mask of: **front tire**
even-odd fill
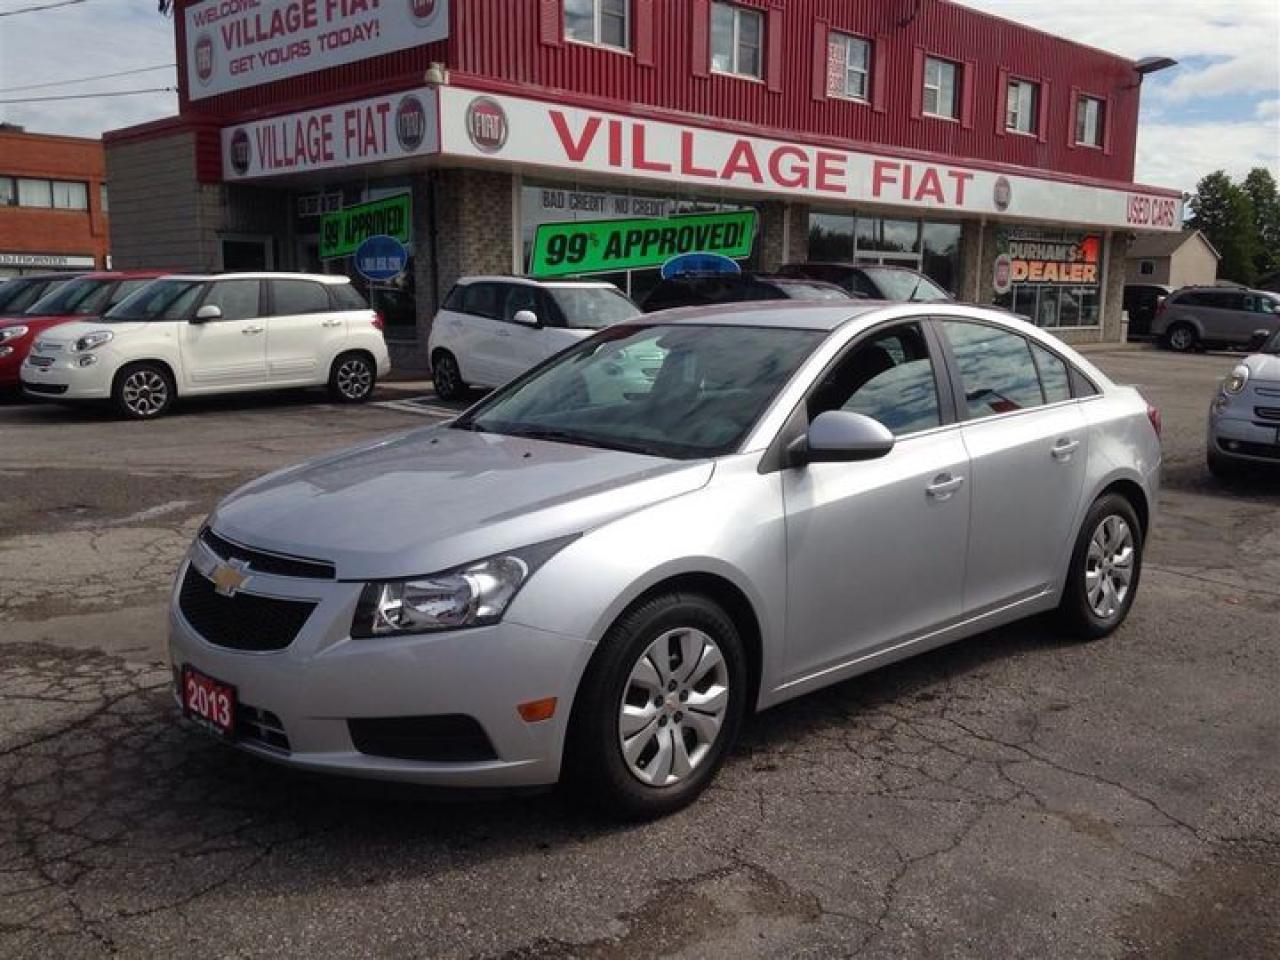
[[[329,382],[329,391],[331,398],[337,402],[350,404],[367,402],[372,396],[377,382],[377,372],[374,363],[368,356],[358,353],[351,353],[338,356],[332,367]]]
[[[1090,509],[1080,530],[1059,609],[1059,616],[1072,635],[1088,640],[1100,639],[1111,634],[1124,622],[1132,606],[1139,584],[1143,559],[1144,533],[1134,507],[1124,496],[1112,493],[1099,498]]]
[[[566,746],[566,783],[579,797],[610,817],[642,821],[670,814],[693,802],[712,780],[735,741],[747,702],[747,672],[743,644],[733,621],[717,603],[699,594],[659,594],[630,609],[611,627],[579,687]]]
[[[1215,479],[1221,482],[1229,483],[1239,479],[1245,472],[1244,466],[1239,462],[1210,448],[1207,453],[1207,467]]]
[[[435,392],[441,400],[449,402],[463,399],[468,388],[463,378],[457,361],[451,353],[441,350],[432,359],[432,379]]]
[[[167,413],[171,408],[176,392],[172,376],[166,368],[156,363],[142,362],[128,365],[117,374],[112,388],[112,400],[116,410],[121,416],[128,419],[143,420],[155,419]]]

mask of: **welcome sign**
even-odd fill
[[[185,9],[185,25],[188,99],[196,100],[442,40],[448,37],[449,12],[448,0],[206,0]]]

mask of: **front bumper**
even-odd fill
[[[1208,431],[1208,448],[1221,456],[1248,462],[1280,464],[1280,422],[1264,425],[1255,421],[1222,415],[1210,417]]]
[[[574,693],[593,648],[586,642],[509,622],[463,631],[371,639],[352,639],[348,633],[363,584],[253,575],[244,592],[273,597],[319,601],[292,643],[277,652],[247,652],[220,646],[202,638],[182,611],[179,599],[189,563],[180,570],[171,605],[169,655],[177,682],[184,664],[237,688],[237,700],[256,721],[265,717],[273,735],[257,736],[257,727],[234,741],[238,748],[282,764],[313,771],[453,787],[518,787],[551,784],[559,778],[562,749]],[[472,717],[493,747],[490,759],[410,760],[361,752],[353,741],[349,720],[457,717]],[[528,724],[518,714],[516,705],[554,696],[559,703],[552,719]]]
[[[38,398],[72,400],[110,399],[113,375],[117,365],[109,351],[100,350],[90,354],[61,354],[44,356],[31,352],[22,364],[19,372],[24,391],[27,395]],[[90,366],[79,366],[81,359],[88,356],[96,358]],[[51,362],[44,366],[36,365],[47,360]]]

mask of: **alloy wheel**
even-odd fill
[[[1095,529],[1090,541],[1085,570],[1085,586],[1089,605],[1094,614],[1102,620],[1110,620],[1122,609],[1128,597],[1134,574],[1135,546],[1132,532],[1126,520],[1115,514],[1104,518]]]
[[[432,371],[432,375],[439,394],[446,398],[454,396],[458,389],[459,378],[455,362],[451,358],[441,357],[436,363]]]
[[[1170,334],[1170,344],[1175,350],[1182,351],[1188,350],[1194,346],[1195,338],[1193,331],[1189,327],[1183,326],[1177,326]]]
[[[361,399],[368,395],[372,388],[373,377],[368,365],[365,361],[355,358],[350,358],[340,365],[336,375],[336,384],[341,394],[348,399],[355,400]]]
[[[627,768],[640,782],[653,787],[669,787],[688,777],[709,756],[720,735],[729,706],[729,670],[722,651],[710,634],[694,628],[679,628],[661,633],[637,660],[624,687],[618,718],[619,743]]]
[[[163,376],[151,369],[142,369],[129,374],[122,384],[121,393],[124,404],[129,411],[140,417],[148,417],[155,416],[167,406],[169,399],[169,387]]]

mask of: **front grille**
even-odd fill
[[[448,715],[359,719],[348,719],[348,725],[353,745],[363,754],[391,759],[437,762],[472,762],[498,759],[492,743],[478,722],[469,715]]]
[[[55,362],[56,358],[32,355],[28,355],[28,361],[31,366],[42,368],[50,368]]]
[[[216,533],[206,526],[199,535],[200,540],[215,554],[225,562],[234,559],[240,559],[252,572],[288,577],[308,579],[334,579],[336,575],[335,565],[328,562],[265,552],[234,543]]]
[[[66,393],[68,389],[68,385],[64,384],[53,384],[35,383],[24,381],[24,388],[33,393],[53,395],[60,395]]]
[[[1280,407],[1260,407],[1255,407],[1255,413],[1258,418],[1266,420],[1280,421]]]
[[[1280,461],[1280,444],[1275,445],[1241,441],[1229,441],[1230,446],[1225,442],[1220,440],[1218,444],[1221,450],[1226,453]]]
[[[192,566],[188,570],[179,593],[179,609],[194,629],[209,643],[230,649],[259,652],[282,650],[292,643],[316,606],[316,602],[263,597],[241,592],[229,597],[217,593],[212,583]]]
[[[278,716],[271,712],[240,702],[237,706],[236,739],[254,743],[287,753],[291,750],[289,739]]]
[[[1280,387],[1268,387],[1259,385],[1255,387],[1255,391],[1258,395],[1266,397],[1280,397]]]

